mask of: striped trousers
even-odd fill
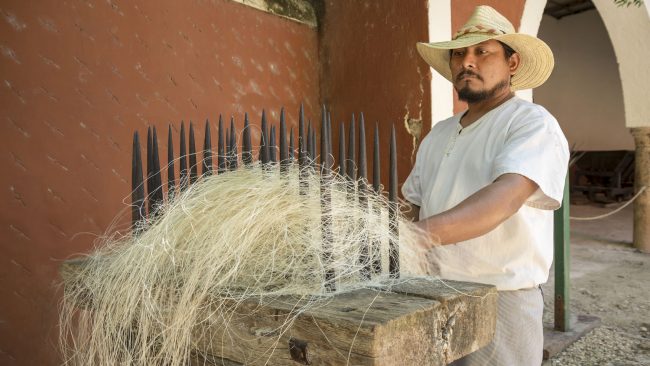
[[[454,366],[538,366],[542,363],[543,349],[543,329],[542,320],[544,305],[541,289],[535,286],[535,288],[512,291],[498,291],[498,298],[497,321],[495,335],[491,343],[480,349],[450,364]]]

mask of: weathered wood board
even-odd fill
[[[230,312],[226,328],[221,316],[213,316],[203,329],[196,329],[195,345],[197,357],[194,363],[198,365],[204,362],[229,365],[434,365],[444,365],[484,346],[493,338],[496,322],[496,290],[493,286],[461,282],[423,279],[412,279],[388,284],[390,289],[367,289],[336,295],[297,315],[294,310],[302,308],[300,297],[283,297],[261,302],[250,301],[240,304]],[[61,271],[65,281],[68,273],[84,262],[74,261],[64,264]]]

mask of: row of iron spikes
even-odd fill
[[[163,186],[159,175],[154,172],[160,172],[157,146],[156,130],[154,126],[153,135],[150,127],[148,131],[147,176],[148,191],[157,193],[153,201],[160,201],[162,192],[155,188]],[[230,137],[226,128],[226,135],[229,139],[226,149],[228,153],[224,155],[224,147],[222,129],[222,116],[219,120],[218,172],[235,169],[237,164],[236,145],[236,137],[233,118],[231,120]],[[198,177],[193,125],[190,121],[190,154],[186,153],[184,122],[181,126],[180,161],[180,173],[181,183],[186,182],[188,174],[186,158],[190,159],[189,180],[192,184]],[[351,181],[356,180],[355,161],[354,114],[350,133],[349,154],[351,159],[342,159],[345,149],[344,127],[341,123],[341,134],[339,149],[339,171],[346,174]],[[284,121],[284,110],[282,110],[280,128],[280,161],[290,163],[293,157],[293,128],[291,132],[289,153],[287,155],[286,140],[286,125]],[[206,120],[202,167],[203,174],[212,174],[211,138],[209,124]],[[271,149],[265,149],[275,152],[275,127],[271,128],[271,139],[266,138],[265,114],[263,111],[260,161],[265,162],[275,162],[275,156],[265,156],[264,151],[266,146],[265,141],[270,140]],[[366,179],[367,174],[365,154],[365,127],[363,121],[363,114],[361,114],[360,129],[360,149],[359,178]],[[373,190],[378,193],[380,186],[378,152],[378,126],[375,125],[375,143],[374,150],[376,157],[373,162]],[[243,154],[242,158],[244,164],[252,164],[248,114],[245,118]],[[168,187],[172,192],[175,184],[173,166],[173,143],[171,135],[171,126],[169,126],[168,147],[168,160],[171,173],[168,178]],[[315,135],[309,122],[307,151],[309,159],[313,161],[315,157]],[[304,113],[301,105],[300,120],[301,132],[300,141],[304,139],[303,130]],[[326,113],[328,122],[330,126],[328,130],[328,139],[331,152],[331,114]]]
[[[339,143],[338,150],[339,170],[340,174],[344,174],[349,182],[348,186],[349,198],[353,197],[355,188],[353,183],[356,181],[355,160],[355,120],[353,114],[350,131],[349,150],[351,159],[347,158],[345,152],[345,128],[342,122],[339,127]],[[363,120],[363,114],[361,114],[359,139],[359,172],[358,189],[361,191],[367,191],[367,168],[365,146],[365,124]],[[370,279],[371,268],[369,261],[368,237],[366,243],[361,246],[360,259],[360,263],[362,266],[361,274],[363,278]],[[330,114],[327,112],[327,121],[328,149],[331,154],[331,121]],[[373,273],[379,273],[381,270],[380,264],[375,260],[372,266]],[[359,196],[359,205],[367,207],[367,199],[365,195]],[[373,166],[379,165],[377,149],[374,155]],[[379,244],[373,242],[373,255],[377,252],[374,247]],[[378,145],[378,136],[374,144]],[[374,184],[378,184],[379,180],[377,178]]]
[[[359,124],[359,161],[358,178],[354,169],[355,153],[355,120],[353,114],[349,137],[348,158],[345,153],[345,130],[343,122],[339,128],[339,168],[341,172],[345,171],[346,178],[351,182],[357,181],[359,190],[368,191],[365,134],[365,124],[363,114],[361,114]],[[391,232],[397,237],[398,233],[397,217],[396,213],[397,205],[397,180],[396,157],[395,130],[392,125],[391,133],[389,179],[389,199],[390,203],[389,216],[389,224]],[[362,266],[362,277],[369,278],[371,273],[377,274],[381,272],[381,264],[379,254],[379,245],[376,241],[369,247],[364,245],[360,254],[360,259]],[[373,144],[373,180],[372,191],[379,195],[381,188],[380,179],[380,164],[379,131],[378,124],[375,125]],[[396,242],[392,241],[389,245],[389,274],[395,278],[399,277],[399,253]],[[367,200],[365,195],[361,195],[359,199],[361,205],[367,207]],[[373,251],[373,263],[369,262],[369,249]],[[354,186],[350,184],[350,189],[354,191]]]
[[[140,145],[138,132],[134,132],[132,167],[132,191],[133,198],[132,221],[134,226],[146,217],[148,212],[151,217],[157,208],[163,201],[162,179],[160,165],[157,131],[155,126],[148,128],[147,137],[147,177],[146,181],[148,202],[146,211],[144,206],[145,198],[144,184],[142,174],[142,161],[140,153]],[[193,125],[190,121],[189,142],[189,155],[187,151],[184,122],[182,121],[180,135],[180,188],[182,189],[189,183],[195,182],[198,176],[194,131]],[[172,129],[170,124],[168,131],[168,197],[172,196],[175,190],[174,156],[173,149]],[[208,121],[206,121],[206,127],[202,164],[202,174],[207,175],[212,174],[211,136]],[[236,136],[234,128],[234,121],[231,120],[231,131],[229,144],[227,149],[230,157],[236,150]],[[236,169],[236,158],[228,160],[228,169]],[[222,125],[220,116],[220,150],[223,150]],[[189,174],[188,169],[187,160],[189,160]]]
[[[148,201],[147,207],[150,217],[163,201],[162,183],[156,126],[148,128],[147,145],[147,180],[146,178]],[[185,124],[181,121],[180,140],[180,177],[179,189],[184,189],[187,185],[195,182],[198,178],[198,167],[196,159],[196,148],[193,124],[190,120],[189,133],[189,155],[185,137]],[[133,206],[132,219],[134,224],[147,216],[144,206],[145,196],[142,175],[137,177],[138,167],[142,170],[139,139],[136,131],[134,135],[134,151],[132,165],[132,178]],[[237,168],[237,153],[236,132],[234,126],[234,118],[231,118],[230,130],[226,129],[227,144],[224,144],[223,123],[221,114],[219,120],[218,161],[218,172],[222,173],[227,170],[233,170]],[[213,171],[211,137],[209,121],[206,120],[205,128],[202,167],[202,175],[210,175]],[[168,129],[168,195],[172,195],[175,190],[175,180],[172,129],[171,124]],[[243,137],[242,161],[247,165],[252,165],[252,156],[248,115],[245,113],[245,123]],[[282,138],[281,147],[281,159],[285,162],[286,140]],[[286,125],[284,121],[284,110],[282,110],[281,130],[286,137]],[[287,155],[293,159],[293,128],[291,132],[290,151]],[[263,122],[266,115],[263,111]],[[275,132],[273,127],[273,138]]]
[[[274,163],[278,163],[278,155],[277,151],[279,150],[279,160],[281,171],[286,172],[293,161],[294,157],[294,133],[292,127],[290,131],[289,142],[287,147],[287,133],[285,112],[283,107],[280,113],[280,123],[278,136],[279,142],[279,147],[276,141],[276,127],[272,125],[269,131],[266,119],[266,114],[264,110],[262,112],[260,141],[260,147],[258,159],[262,164]],[[301,106],[301,112],[303,107]]]
[[[222,129],[222,116],[219,120],[218,173],[236,168],[237,162],[234,121],[231,117],[230,137],[226,128],[226,135],[229,139],[226,150],[229,154],[224,154],[224,149]],[[353,114],[349,143],[349,159],[342,158],[345,151],[345,133],[343,123],[340,127],[339,152],[339,170],[341,174],[345,173],[351,181],[356,181],[355,161],[355,122]],[[194,138],[194,129],[190,121],[190,155],[186,154],[184,123],[181,123],[180,168],[182,184],[187,181],[187,167],[186,156],[190,161],[189,179],[192,184],[198,176]],[[153,197],[154,201],[161,199],[162,192],[155,189],[162,186],[159,174],[153,173],[159,171],[159,160],[154,158],[152,150],[157,151],[152,145],[157,145],[157,139],[151,138],[157,134],[154,126],[153,135],[148,131],[147,177],[155,177],[147,180],[148,192],[155,192],[157,196]],[[263,110],[262,119],[262,128],[260,160],[264,162],[275,162],[275,156],[265,156],[262,149],[266,147],[265,141],[270,140],[271,149],[266,149],[268,155],[271,151],[275,152],[275,130],[272,126],[270,139],[265,136],[266,126],[265,112]],[[280,162],[290,162],[293,157],[293,146],[291,146],[287,156],[286,139],[286,125],[284,121],[284,108],[281,112],[280,135]],[[211,138],[209,124],[206,120],[204,147],[203,174],[212,174]],[[359,178],[367,179],[367,172],[365,154],[365,128],[362,114],[361,113],[359,142],[360,148]],[[378,125],[375,130],[373,169],[373,190],[378,193],[380,188],[379,170]],[[245,118],[243,154],[242,158],[244,164],[252,164],[248,114]],[[168,140],[168,159],[172,173],[168,180],[168,188],[173,191],[174,184],[173,161],[173,145],[170,125]],[[313,161],[315,157],[314,133],[309,122],[307,151],[309,159]],[[328,122],[330,126],[328,134],[331,149],[331,114],[326,113]],[[304,112],[301,104],[300,121],[301,128],[303,126]],[[293,145],[293,128],[291,131],[290,144]],[[300,139],[304,139],[302,129]],[[157,168],[154,159],[158,161]]]
[[[355,118],[353,114],[350,128],[349,141],[349,149],[346,157],[346,146],[345,139],[346,135],[344,122],[341,122],[339,128],[339,141],[338,152],[339,172],[351,181],[356,181],[355,160],[356,155],[355,142]],[[374,133],[373,168],[373,189],[375,193],[380,193],[380,173],[379,150],[379,133],[378,124],[376,124]],[[360,175],[363,176],[367,174],[366,165],[360,163],[359,166]],[[360,130],[365,132],[365,127],[363,119],[363,115],[361,113]],[[365,135],[360,133],[360,145],[365,146]],[[365,148],[360,148],[360,152],[365,158]],[[365,159],[359,159],[362,161]]]
[[[161,174],[158,151],[156,128],[149,127],[147,145],[147,179],[148,209],[150,218],[157,208],[163,201]],[[198,179],[198,169],[193,125],[190,120],[189,133],[189,155],[187,151],[184,122],[181,123],[180,140],[180,181],[179,185],[181,190]],[[230,130],[226,129],[225,136],[230,140],[224,145],[223,120],[221,115],[219,121],[218,160],[218,172],[222,173],[227,170],[233,170],[237,168],[237,157],[236,134],[232,117]],[[132,168],[133,196],[134,205],[132,216],[134,227],[138,221],[144,220],[147,215],[144,209],[145,194],[142,185],[142,175],[137,177],[138,168],[142,170],[142,164],[139,152],[139,139],[136,131],[134,138],[134,151]],[[275,162],[275,127],[272,126],[271,141],[266,137],[265,112],[263,111],[262,119],[263,131],[260,158],[264,163],[268,162],[268,154],[272,150],[271,162]],[[212,157],[211,136],[209,123],[206,119],[202,165],[202,174],[207,175],[212,174]],[[174,164],[172,130],[170,125],[168,131],[168,196],[174,192],[175,186]],[[252,164],[252,157],[248,116],[246,113],[243,138],[244,142],[242,157],[244,164],[248,165]],[[281,138],[280,146],[281,168],[285,171],[293,156],[293,129],[291,129],[289,152],[287,152],[286,138]],[[286,124],[284,116],[284,109],[282,109],[280,129],[282,137],[286,137]],[[312,145],[310,151],[314,150],[314,134],[312,133]],[[304,110],[301,104],[301,116],[304,116]],[[266,146],[266,141],[270,142],[269,150]],[[224,155],[224,146],[227,153]]]
[[[149,195],[149,213],[153,212],[156,205],[162,202],[162,184],[160,180],[160,170],[157,143],[157,133],[154,126],[153,134],[150,127],[148,131],[148,151],[147,177],[148,191],[155,193]],[[222,119],[220,115],[219,126],[219,170],[236,169],[236,142],[233,118],[231,119],[230,140],[227,148],[229,160],[224,162],[223,148]],[[342,124],[339,145],[339,169],[346,172],[348,179],[355,180],[354,159],[355,150],[354,141],[354,115],[350,132],[350,141],[349,152],[352,159],[343,159],[345,148],[344,144],[345,138],[344,128]],[[137,179],[137,166],[135,161],[133,167],[134,200],[134,210],[133,221],[140,220],[144,214],[143,206],[144,198],[141,175]],[[366,189],[366,178],[367,174],[365,152],[365,128],[362,114],[361,113],[360,128],[360,157],[359,168],[360,188]],[[328,169],[332,166],[331,157],[331,114],[323,107],[323,120],[322,127],[325,127],[327,151],[325,165]],[[212,170],[211,139],[208,120],[205,131],[203,169],[204,174],[210,174]],[[375,129],[373,169],[373,188],[374,192],[379,192],[379,160],[378,125]],[[194,182],[198,175],[197,168],[193,126],[190,121],[190,152],[189,156],[190,164],[190,172],[189,177],[190,183]],[[181,123],[181,132],[180,160],[181,168],[181,189],[187,180],[187,173],[184,123]],[[244,164],[250,164],[252,160],[250,145],[250,137],[248,116],[246,113],[245,119],[243,155]],[[173,169],[173,147],[170,125],[168,140],[168,156],[171,174],[168,175],[168,186],[169,192],[173,192],[175,184]],[[313,166],[315,144],[315,135],[310,122],[308,130],[308,154]],[[299,154],[304,157],[304,110],[301,104],[300,117],[301,134],[299,144]],[[286,138],[280,138],[281,161],[288,161],[282,152],[286,152]],[[284,116],[284,108],[281,112],[281,137],[286,136],[286,126]],[[265,112],[262,114],[262,143],[264,148],[266,125]],[[139,157],[139,141],[136,134],[134,141],[134,160]],[[393,203],[396,197],[396,184],[393,184],[391,190]],[[391,165],[391,182],[396,179],[396,172]],[[394,163],[394,146],[391,144],[391,162]],[[390,138],[394,141],[394,125]],[[262,161],[266,160],[262,149],[261,154]],[[290,138],[290,144],[293,145],[293,134]],[[351,162],[346,169],[346,160]],[[272,137],[274,137],[274,128],[272,128]]]
[[[354,183],[356,179],[354,167],[355,167],[355,118],[353,114],[350,129],[349,152],[351,159],[346,158],[345,139],[345,124],[341,122],[339,126],[339,144],[338,149],[339,173],[346,176],[348,191],[348,199],[351,200],[354,195]],[[381,272],[381,265],[380,261],[374,260],[372,268],[369,266],[370,251],[372,247],[373,255],[378,257],[379,245],[375,240],[369,248],[368,238],[365,238],[361,246],[359,256],[359,262],[361,266],[360,275],[365,279],[370,279],[371,275],[371,268],[375,274]],[[367,200],[364,194],[359,197],[359,205],[367,207]],[[364,167],[365,151],[360,154],[359,168]],[[360,133],[359,137],[360,141],[360,147],[365,146],[365,134]],[[362,178],[358,183],[360,190],[365,190],[365,183]],[[365,131],[363,119],[363,114],[361,114],[360,131]],[[378,164],[378,151],[373,155],[374,159],[373,164]],[[363,147],[359,152],[366,150]],[[378,140],[374,142],[378,145]],[[363,174],[363,169],[359,171]]]
[[[332,240],[331,223],[329,210],[331,201],[330,175],[332,166],[331,123],[331,116],[323,105],[321,127],[321,177],[322,237],[324,249],[324,263],[331,263],[331,253],[329,249]],[[358,190],[367,192],[367,166],[365,136],[365,122],[361,113],[359,129],[359,178],[354,177],[355,172],[353,168],[354,158],[350,161],[352,169],[346,169],[346,162],[350,160],[345,156],[345,132],[344,125],[340,124],[339,147],[339,171],[346,170],[346,175],[351,182],[358,181]],[[398,234],[397,211],[397,179],[395,130],[394,125],[391,127],[389,181],[389,229],[396,238]],[[372,273],[377,274],[381,272],[381,265],[379,253],[379,243],[375,241],[370,246],[368,242],[361,245],[360,262],[362,266],[361,274],[364,279],[369,279]],[[373,154],[373,183],[372,192],[379,193],[380,188],[380,174],[379,139],[378,124],[376,124],[374,133]],[[389,243],[389,273],[392,278],[399,278],[399,254],[398,243],[392,239]],[[335,290],[334,278],[336,274],[331,270],[326,270],[325,279],[326,289],[330,291]],[[353,158],[355,152],[354,125],[354,115],[350,132],[350,152]],[[360,195],[359,204],[368,209],[367,195]],[[373,253],[373,262],[370,261],[370,249]]]
[[[346,174],[352,181],[356,180],[355,161],[355,121],[353,114],[350,135],[350,147],[349,154],[352,159],[341,159],[345,150],[345,139],[340,137],[339,156],[339,168],[341,174]],[[267,126],[265,112],[262,112],[262,126],[260,158],[261,162],[276,162],[275,151],[277,147],[275,143],[275,127],[271,126],[270,137],[266,135]],[[288,155],[286,144],[286,126],[284,110],[282,108],[280,119],[280,161],[290,163],[293,157],[293,128],[289,141],[290,145]],[[360,153],[359,174],[360,178],[367,179],[367,168],[365,156],[366,152],[365,145],[365,127],[362,113],[361,115],[359,140],[360,144]],[[308,156],[312,162],[315,158],[315,134],[310,121],[308,128],[307,146]],[[377,193],[380,187],[379,170],[379,163],[378,158],[373,161],[373,188]],[[244,132],[244,153],[250,151],[250,138],[248,118],[246,113]],[[329,149],[331,153],[331,114],[324,107],[323,118],[329,124],[328,133]],[[231,156],[235,154],[224,154],[221,147],[218,154],[221,160],[218,165],[223,171],[233,163],[229,164],[224,156]],[[301,104],[300,115],[300,141],[304,140],[304,109]],[[210,147],[209,136],[209,126],[206,120],[206,141],[204,145],[204,150],[209,152]],[[375,125],[375,153],[378,154],[378,125]],[[234,126],[233,120],[231,118],[231,129],[230,144],[234,145],[235,138],[233,138]],[[211,166],[211,155],[209,160],[204,158],[204,165]],[[341,124],[341,136],[345,136],[343,124]],[[243,159],[246,164],[252,162],[244,156]],[[222,119],[220,115],[219,127],[221,131]],[[268,150],[265,141],[270,141]],[[349,160],[351,164],[347,165],[345,160]],[[220,146],[223,146],[220,135]],[[265,149],[268,156],[263,153]]]

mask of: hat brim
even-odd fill
[[[553,70],[554,62],[553,54],[549,46],[538,38],[526,34],[514,33],[501,35],[477,34],[468,34],[451,41],[431,43],[417,43],[416,47],[422,58],[434,69],[447,79],[453,82],[449,63],[449,50],[467,47],[492,39],[503,42],[520,54],[520,63],[518,68],[511,80],[511,90],[518,90],[534,88],[543,84],[548,78]]]

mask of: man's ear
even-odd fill
[[[513,53],[508,60],[509,69],[510,71],[510,75],[513,76],[516,72],[520,64],[520,55],[517,53]]]

